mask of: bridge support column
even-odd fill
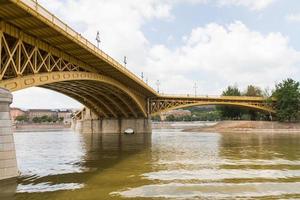
[[[93,113],[90,109],[86,108],[84,109],[82,116],[83,120],[77,120],[73,121],[73,125],[74,129],[83,133],[124,133],[125,130],[130,128],[131,130],[132,128],[135,133],[151,133],[152,131],[152,123],[150,118],[130,118],[108,119],[99,119],[97,115]]]
[[[121,133],[124,133],[125,130],[130,128],[134,130],[134,132],[139,133],[151,133],[152,131],[152,124],[151,119],[145,118],[139,118],[137,119],[122,119],[121,122]]]
[[[8,91],[4,89],[0,88],[0,180],[8,179],[13,178],[18,176],[17,163],[16,158],[15,147],[12,128],[12,123],[10,115],[10,110],[9,105],[11,104],[12,100],[12,94]]]
[[[135,133],[151,133],[152,131],[152,123],[150,119],[144,118],[139,118],[135,119],[92,119],[78,120],[76,123],[76,130],[81,132],[84,133],[123,133],[127,129],[133,129]]]

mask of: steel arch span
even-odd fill
[[[269,114],[275,114],[276,112],[273,106],[276,100],[272,99],[269,103],[266,98],[258,97],[242,97],[236,96],[204,97],[178,97],[174,96],[174,97],[167,96],[165,97],[161,96],[160,98],[155,98],[150,101],[150,109],[152,115],[156,115],[162,112],[166,112],[172,110],[197,106],[213,105],[232,106],[255,110]]]

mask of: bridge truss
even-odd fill
[[[196,97],[178,96],[161,96],[157,98],[152,98],[149,100],[149,104],[148,108],[151,115],[154,115],[171,110],[182,108],[197,106],[214,105],[233,106],[257,110],[270,114],[275,112],[273,107],[274,103],[274,100],[261,97],[251,97],[231,96],[225,97],[227,96],[214,97],[204,96],[200,97],[200,96]]]

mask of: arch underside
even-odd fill
[[[49,89],[61,93],[74,99],[90,109],[101,118],[136,118],[144,115],[143,113],[133,100],[121,90],[113,86],[103,83],[100,84],[95,81],[79,81],[69,81],[59,82],[43,85],[38,87]]]
[[[163,112],[167,112],[171,110],[175,110],[177,109],[193,107],[198,106],[207,106],[212,105],[219,106],[217,105],[224,106],[239,107],[244,109],[255,110],[263,113],[270,114],[276,114],[275,110],[271,107],[262,103],[241,102],[216,102],[211,101],[207,102],[203,101],[201,102],[202,101],[194,103],[189,103],[177,105],[175,105],[163,108],[152,113],[152,115],[156,115]]]
[[[51,72],[47,73],[43,73],[15,78],[6,80],[0,81],[0,86],[11,91],[16,91],[35,86],[52,90],[63,94],[76,100],[93,111],[100,118],[137,118],[146,116],[146,109],[142,98],[133,91],[116,80],[99,74],[84,72]]]

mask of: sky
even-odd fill
[[[143,73],[149,83],[155,90],[157,79],[160,83],[160,91],[165,94],[194,94],[194,85],[197,84],[197,95],[219,95],[229,85],[236,85],[243,91],[249,83],[263,88],[272,89],[275,84],[287,78],[292,78],[299,81],[300,73],[300,1],[296,0],[39,0],[38,2],[92,42],[96,44],[96,32],[100,32],[100,48],[121,63],[125,55],[127,59],[127,68],[139,76]],[[24,108],[77,108],[81,106],[78,102],[61,94],[44,89],[36,88],[30,88],[14,93],[14,106]]]

